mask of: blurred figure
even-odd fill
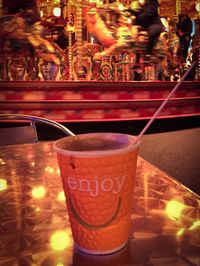
[[[163,25],[161,21],[159,16],[158,11],[159,4],[157,0],[139,0],[139,8],[136,10],[132,9],[128,9],[130,13],[135,16],[135,19],[134,24],[138,25],[142,27],[144,31],[147,31],[149,39],[148,40],[146,52],[149,57],[152,53],[154,46],[157,42],[161,32],[164,30]]]
[[[176,33],[179,38],[180,46],[180,52],[181,62],[184,63],[185,63],[188,55],[188,51],[192,37],[191,35],[192,33],[192,21],[186,11],[184,11],[179,15],[178,20],[178,22],[176,28]]]
[[[2,49],[9,50],[11,53],[22,52],[26,49],[32,56],[36,56],[44,58],[49,61],[53,61],[55,64],[59,64],[58,58],[55,55],[55,50],[47,39],[44,35],[44,28],[41,24],[39,13],[38,13],[36,0],[31,0],[27,1],[21,0],[3,0],[2,3],[3,16],[0,17],[0,24],[1,28],[0,35],[0,42]]]
[[[2,0],[3,11],[3,15],[14,15],[18,13],[20,13],[20,16],[24,19],[25,19],[28,24],[30,24],[35,23],[35,22],[40,20],[39,11],[38,13],[37,5],[35,0],[23,1],[25,0]]]

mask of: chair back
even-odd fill
[[[62,132],[66,135],[71,136],[76,135],[66,127],[63,125],[53,120],[48,119],[41,117],[27,115],[15,114],[0,114],[0,122],[6,122],[6,123],[11,121],[14,122],[20,122],[18,121],[28,122],[28,125],[24,126],[16,126],[12,127],[0,128],[0,145],[9,145],[14,144],[31,143],[38,142],[38,135],[36,125],[36,123],[45,124],[56,128]]]
[[[3,145],[17,144],[28,143],[36,142],[37,138],[33,129],[32,126],[20,126],[16,127],[2,128],[0,130],[0,143],[1,147]]]

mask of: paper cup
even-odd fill
[[[130,220],[132,204],[134,183],[139,143],[136,143],[136,137],[127,134],[109,133],[91,133],[72,136],[57,140],[54,144],[54,148],[57,153],[57,157],[64,189],[69,217],[72,233],[76,247],[87,253],[98,254],[107,254],[112,253],[122,248],[127,242],[129,238]]]

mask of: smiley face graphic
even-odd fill
[[[70,196],[68,200],[68,204],[69,208],[77,222],[86,228],[90,230],[96,230],[104,228],[108,226],[113,223],[113,222],[117,217],[120,210],[121,204],[121,197],[118,197],[118,201],[117,199],[116,204],[114,211],[111,216],[106,219],[103,223],[96,224],[92,224],[83,217],[79,212],[76,207],[75,201],[74,201],[72,196]]]

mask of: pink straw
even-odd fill
[[[152,123],[156,118],[161,111],[172,95],[179,87],[184,80],[185,79],[192,69],[196,64],[196,62],[193,62],[189,69],[188,69],[180,80],[169,94],[165,100],[163,102],[155,113],[144,128],[143,129],[137,137],[137,141],[141,139],[141,138]]]

